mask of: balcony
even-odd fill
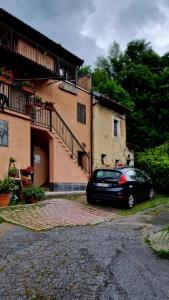
[[[32,62],[36,63],[40,67],[47,71],[47,72],[51,74],[51,77],[59,77],[67,80],[73,83],[77,82],[76,81],[76,76],[77,70],[76,66],[75,66],[58,56],[43,47],[37,43],[36,43],[29,39],[25,36],[19,33],[7,26],[0,22],[0,48],[9,50],[10,52],[15,53],[27,59]]]
[[[31,95],[27,92],[23,91],[20,85],[16,84],[9,85],[2,82],[0,82],[0,111],[8,111],[8,110],[29,116],[32,124],[46,128],[53,131],[63,142],[67,148],[70,155],[72,159],[76,160],[83,170],[85,170],[88,175],[90,171],[90,163],[89,154],[85,150],[81,144],[56,110],[56,109],[50,106],[50,102],[45,102],[43,101],[35,95]],[[83,154],[83,161],[79,164],[79,153]]]
[[[51,112],[49,108],[45,109],[45,103],[43,107],[40,107],[38,103],[38,97],[33,94],[33,95],[30,94],[24,91],[23,91],[21,86],[17,84],[8,85],[1,82],[0,83],[0,108],[2,111],[5,110],[10,110],[30,117],[32,122],[34,123],[38,123],[40,125],[49,129],[51,128]]]

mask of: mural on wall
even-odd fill
[[[0,120],[0,146],[5,147],[9,146],[8,145],[8,122],[4,120]]]

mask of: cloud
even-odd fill
[[[0,0],[0,6],[25,22],[54,40],[78,56],[85,60],[86,64],[94,64],[98,55],[105,55],[107,50],[114,40],[120,43],[122,49],[125,49],[127,43],[133,39],[144,38],[151,42],[155,50],[161,54],[169,50],[169,39],[168,35],[169,21],[169,0],[117,0],[65,0],[28,0]]]

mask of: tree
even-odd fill
[[[137,144],[142,149],[155,146],[165,142],[169,137],[169,123],[166,121],[169,108],[169,68],[166,68],[165,64],[169,64],[169,55],[168,53],[162,57],[153,50],[151,44],[144,40],[134,40],[129,42],[124,52],[121,51],[118,43],[114,42],[110,48],[108,56],[106,57],[99,58],[96,63],[96,68],[92,74],[94,87],[96,90],[108,95],[109,97],[114,99],[133,108],[133,111],[127,119],[127,135],[129,140],[133,143]]]
[[[92,70],[90,65],[85,65],[79,69],[78,76],[79,78],[84,76],[87,75],[91,75],[92,74]]]

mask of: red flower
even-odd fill
[[[29,166],[25,169],[23,170],[30,174],[33,174],[34,170],[35,169],[31,166]]]

